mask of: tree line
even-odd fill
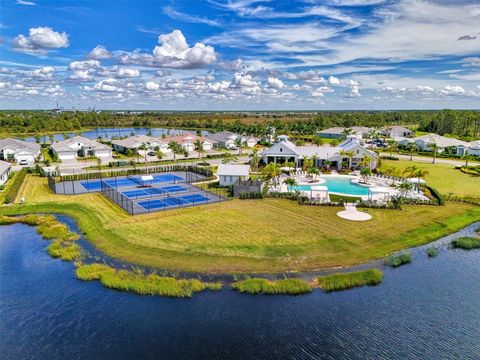
[[[433,132],[443,135],[450,134],[466,140],[478,138],[480,131],[480,111],[468,110],[446,110],[435,111],[342,111],[320,112],[220,112],[203,113],[185,112],[159,112],[151,111],[138,113],[118,112],[72,112],[54,113],[46,111],[0,111],[0,133],[5,134],[40,134],[52,132],[77,131],[88,128],[111,127],[163,127],[170,128],[203,129],[218,131],[225,130],[246,134],[261,136],[271,134],[271,129],[275,128],[277,132],[304,135],[311,135],[319,130],[335,126],[345,127],[360,126],[380,127],[396,124],[415,128],[420,131]]]

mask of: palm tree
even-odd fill
[[[319,173],[320,172],[318,168],[314,167],[312,167],[307,170],[308,175],[313,177],[316,178],[316,177]]]
[[[96,160],[98,171],[99,169],[99,173],[101,171],[101,167],[102,163],[100,158],[97,158]]]
[[[372,158],[371,157],[367,155],[368,156],[365,156],[362,160],[360,164],[362,168],[369,168],[370,170]]]
[[[464,154],[462,158],[465,160],[465,167],[468,167],[468,161],[473,159],[473,158],[470,154],[466,153],[467,154]]]
[[[236,156],[235,156],[230,153],[225,153],[223,157],[222,162],[224,164],[228,164],[230,163],[238,160]]]
[[[142,143],[140,147],[137,149],[144,151],[144,154],[145,164],[147,164],[147,155],[148,147],[146,143]]]
[[[377,130],[373,129],[369,131],[367,135],[367,138],[374,139],[376,139],[378,136]]]
[[[365,183],[366,183],[368,178],[371,174],[372,173],[370,169],[371,168],[365,167],[363,167],[360,171],[360,173],[363,178]]]
[[[352,134],[353,132],[354,131],[350,128],[345,128],[342,132],[343,137],[346,138],[347,138],[347,136]]]
[[[415,164],[404,169],[404,172],[403,170],[402,175],[406,175],[407,178],[411,178],[415,176],[416,172],[419,170],[417,166]]]
[[[428,171],[421,169],[419,169],[415,171],[415,173],[414,177],[422,179],[424,179],[429,173]]]
[[[410,149],[410,161],[412,161],[413,157],[413,153],[417,151],[418,151],[419,148],[418,147],[415,143],[410,143],[408,146],[409,151]]]
[[[409,182],[405,181],[398,185],[397,187],[401,192],[404,197],[405,197],[407,193],[413,189],[413,184]]]
[[[262,172],[265,179],[267,180],[276,179],[276,178],[280,173],[281,172],[280,165],[272,162],[272,163],[267,164],[263,169]],[[274,180],[274,184],[276,184],[275,180]]]
[[[396,151],[398,147],[396,143],[393,140],[389,142],[390,158],[394,157],[393,156],[393,152],[395,152]]]
[[[203,142],[199,139],[194,142],[194,144],[195,148],[199,155],[199,158],[201,158],[205,150],[204,149]]]
[[[173,152],[174,158],[174,162],[176,159],[176,155],[182,153],[183,151],[181,146],[177,141],[173,140],[168,143],[168,149],[169,149]]]
[[[313,141],[314,144],[318,146],[322,145],[323,144],[323,140],[322,138],[318,136],[314,136],[312,141]]]
[[[250,155],[250,163],[252,167],[255,171],[258,171],[258,167],[260,160],[257,149],[254,149]]]
[[[287,188],[289,192],[297,185],[297,183],[295,179],[289,177],[282,182],[287,185]]]
[[[314,154],[311,158],[311,159],[313,163],[313,167],[317,167],[318,162],[319,158],[318,155]]]
[[[236,138],[234,142],[238,149],[239,153],[239,155],[242,155],[242,149],[244,145],[244,142],[243,142],[241,137],[240,136]]]
[[[307,171],[310,168],[314,166],[313,160],[311,159],[306,158],[305,160],[304,158],[303,165],[303,170]]]
[[[349,151],[341,150],[339,154],[348,158],[348,167],[350,170],[351,166],[351,161],[355,154],[354,151]]]
[[[436,143],[434,143],[430,145],[430,147],[433,151],[433,158],[432,163],[435,164],[436,156],[437,156],[437,152],[438,148]]]

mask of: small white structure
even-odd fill
[[[40,145],[36,143],[23,141],[11,138],[6,138],[4,139],[0,139],[0,158],[7,161],[26,162],[29,164],[33,164],[35,160],[40,154]]]
[[[7,162],[3,161],[0,160],[0,185],[1,185],[5,184],[11,171],[11,164]]]
[[[218,167],[217,174],[219,177],[219,182],[220,186],[229,186],[234,184],[240,179],[248,179],[250,172],[250,165],[240,165],[220,164]]]
[[[80,136],[76,136],[76,137],[58,142],[51,145],[53,152],[57,155],[59,159],[63,161],[68,160],[73,160],[79,157],[97,157],[101,159],[104,158],[112,158],[112,149],[108,146],[87,138]]]

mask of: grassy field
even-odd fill
[[[387,166],[394,166],[402,171],[408,167],[414,165],[421,169],[425,170],[429,172],[425,179],[429,185],[435,188],[442,194],[451,194],[465,196],[480,197],[480,177],[477,177],[463,173],[452,165],[437,163],[436,164],[426,163],[404,160],[395,161],[389,160],[382,160],[382,167]]]
[[[449,202],[443,207],[424,206],[405,206],[403,210],[368,209],[374,220],[364,223],[350,222],[337,217],[338,207],[301,206],[294,202],[282,199],[251,200],[247,201],[237,200],[202,206],[135,216],[130,216],[100,194],[89,194],[72,196],[52,195],[44,178],[28,176],[20,192],[26,201],[25,205],[0,208],[0,214],[38,212],[66,214],[76,219],[89,240],[102,251],[117,258],[135,263],[164,269],[219,273],[276,272],[316,269],[355,265],[376,258],[382,258],[392,252],[431,241],[480,219],[480,208],[466,204]]]

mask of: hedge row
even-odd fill
[[[445,205],[445,200],[441,194],[434,188],[431,187],[427,185],[425,185],[425,188],[428,189],[431,194],[436,200],[438,205]]]
[[[27,174],[27,169],[23,168],[11,179],[12,183],[6,188],[4,193],[3,196],[3,202],[7,204],[13,202],[16,198],[24,181]]]

